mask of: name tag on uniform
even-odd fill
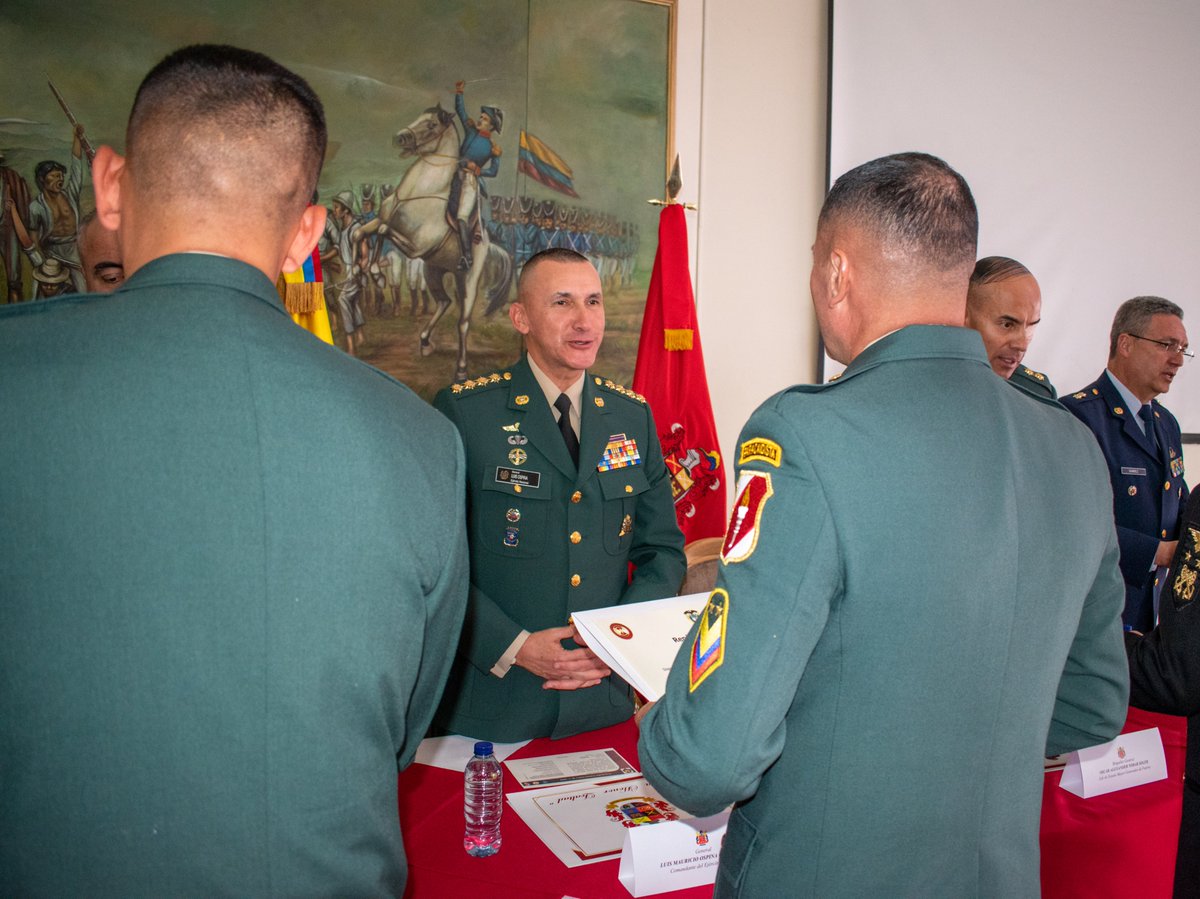
[[[540,472],[511,468],[497,467],[495,478],[496,482],[501,483],[517,485],[534,489],[538,488],[540,483]]]
[[[1127,475],[1146,476],[1147,472],[1145,468],[1135,467],[1121,467],[1121,475]]]

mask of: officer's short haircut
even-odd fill
[[[574,250],[567,248],[557,247],[543,250],[533,255],[525,262],[518,279],[518,303],[520,299],[522,286],[526,280],[527,276],[541,264],[547,262],[571,263],[576,262],[590,263],[586,257]]]
[[[304,79],[259,53],[221,45],[191,45],[168,55],[146,75],[136,95],[126,134],[126,153],[131,174],[147,195],[164,202],[198,200],[281,207],[280,218],[290,218],[302,211],[314,193],[328,140],[322,104]]]
[[[1121,334],[1132,334],[1143,336],[1153,316],[1162,314],[1174,316],[1183,319],[1183,311],[1180,306],[1161,297],[1153,296],[1139,296],[1125,301],[1117,310],[1110,333],[1110,346],[1109,359],[1116,356],[1118,339]]]
[[[844,222],[874,235],[891,257],[903,257],[909,264],[942,272],[948,272],[973,264],[976,255],[978,232],[978,215],[975,202],[967,182],[944,161],[929,154],[910,152],[880,158],[859,166],[838,178],[827,196],[818,221],[818,230],[835,222]]]

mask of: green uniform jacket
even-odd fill
[[[739,443],[739,487],[716,590],[671,670],[665,697],[643,719],[639,753],[645,775],[667,798],[700,815],[737,802],[722,849],[716,896],[1036,896],[1039,892],[1038,830],[1043,785],[1042,756],[1110,740],[1124,722],[1128,689],[1120,617],[1124,597],[1104,463],[1090,434],[1055,404],[1015,392],[990,370],[976,331],[915,325],[889,335],[862,352],[832,385],[794,387],[768,400],[750,417]]]
[[[0,307],[0,457],[0,766],[0,895],[30,897],[385,896],[403,893],[406,866],[396,807],[397,767],[408,764],[436,708],[460,629],[467,591],[463,456],[454,428],[402,385],[328,346],[291,322],[268,278],[244,263],[207,255],[171,255],[140,268],[118,292]]]
[[[566,625],[572,612],[675,595],[685,572],[682,536],[676,521],[670,484],[650,410],[640,396],[588,373],[582,398],[579,472],[571,460],[550,407],[524,357],[508,370],[443,389],[433,403],[457,425],[466,447],[471,574],[470,599],[457,661],[437,721],[447,731],[495,741],[512,741],[542,736],[560,737],[606,726],[629,717],[632,707],[628,689],[620,679],[606,678],[599,685],[576,691],[544,690],[542,679],[514,665],[502,679],[488,673],[523,628],[531,632]],[[621,434],[635,442],[641,462],[598,471],[608,448]],[[627,587],[628,562],[636,566],[635,578]]]
[[[1007,381],[1011,384],[1035,396],[1054,400],[1057,399],[1057,392],[1053,385],[1045,374],[1019,364]]]

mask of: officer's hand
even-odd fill
[[[1159,545],[1154,561],[1155,566],[1169,566],[1175,552],[1178,541],[1162,541]]]
[[[516,656],[515,663],[545,680],[544,689],[572,690],[593,686],[612,672],[588,649],[566,650],[560,641],[577,636],[574,627],[568,627],[551,628],[530,634]]]
[[[455,89],[457,93],[463,93],[465,86],[465,81],[460,80],[455,83]]]

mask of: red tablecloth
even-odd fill
[[[1158,726],[1163,740],[1168,772],[1167,779],[1085,800],[1060,788],[1061,772],[1048,773],[1045,778],[1041,831],[1041,878],[1044,899],[1095,899],[1099,897],[1138,897],[1142,899],[1170,899],[1182,805],[1187,719],[1130,709],[1124,732],[1132,732]]]
[[[1041,834],[1043,895],[1048,899],[1137,896],[1141,899],[1170,898],[1181,803],[1186,720],[1131,709],[1126,731],[1158,726],[1163,736],[1169,775],[1167,780],[1085,800],[1059,789],[1060,771],[1046,774]],[[477,896],[492,899],[629,899],[630,895],[617,880],[618,862],[609,861],[576,868],[566,868],[507,805],[503,820],[503,847],[496,856],[478,860],[463,851],[462,774],[415,764],[401,774],[399,785],[400,815],[409,867],[407,899],[442,899]],[[514,754],[516,758],[612,747],[637,765],[635,725],[627,723],[557,741],[535,740]],[[711,886],[662,894],[670,899],[711,899]],[[520,789],[508,776],[505,791]]]

